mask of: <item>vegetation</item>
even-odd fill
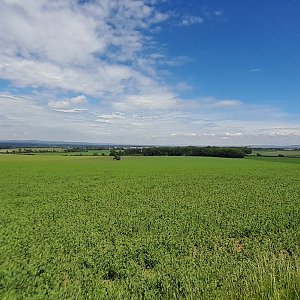
[[[284,155],[282,156],[287,157],[300,158],[300,149],[253,149],[253,153],[254,155],[258,152],[262,155],[260,156],[269,157],[283,157],[280,155]]]
[[[299,208],[300,182],[300,165],[298,159],[282,158],[248,158],[241,160],[201,157],[123,157],[120,163],[113,162],[111,157],[44,155],[25,156],[21,155],[1,155],[0,160],[1,169],[0,176],[1,225],[0,238],[0,299],[226,299],[298,299],[300,294],[300,212]]]
[[[187,147],[144,147],[140,146],[136,147],[120,147],[112,146],[108,147],[86,146],[82,145],[77,147],[73,146],[63,147],[30,147],[8,148],[0,149],[0,154],[21,154],[25,155],[42,154],[58,154],[72,156],[98,156],[96,155],[127,156],[201,156],[218,157],[241,158],[248,156],[273,157],[285,157],[300,158],[300,150],[295,148],[296,149],[263,149],[261,148],[253,149],[245,147],[235,147],[231,148],[227,147],[195,147],[191,146]]]
[[[203,147],[190,146],[186,147],[154,147],[134,148],[124,149],[124,155],[132,155],[155,156],[202,156],[217,157],[240,158],[244,158],[246,154],[250,154],[252,151],[251,149],[243,148],[214,147]]]
[[[74,156],[80,155],[82,156],[109,155],[109,149],[92,148],[76,147],[61,148],[53,147],[39,147],[33,148],[20,148],[2,149],[0,150],[0,154],[27,154],[25,155],[34,154],[60,154]]]

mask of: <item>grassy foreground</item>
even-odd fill
[[[125,157],[117,163],[109,157],[81,157],[0,155],[0,223],[0,299],[268,299],[300,299],[300,165],[298,159],[231,159],[188,157]]]

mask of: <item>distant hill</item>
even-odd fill
[[[108,144],[104,143],[100,144],[93,143],[75,142],[54,141],[50,141],[30,140],[0,140],[0,148],[3,149],[9,148],[30,147],[76,147],[97,146],[103,146],[107,147],[109,146],[113,146],[112,144]]]
[[[300,147],[300,145],[250,145],[246,147],[249,147],[247,148],[258,149],[299,149]]]
[[[0,149],[9,149],[14,148],[31,147],[38,148],[47,147],[66,147],[64,148],[72,147],[72,148],[76,147],[80,148],[89,147],[101,147],[105,148],[112,147],[128,147],[132,146],[141,147],[144,145],[131,145],[108,143],[99,143],[77,142],[55,141],[51,141],[29,140],[0,140]]]

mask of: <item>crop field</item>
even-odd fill
[[[121,161],[112,161],[111,157],[44,155],[0,155],[0,223],[0,299],[169,299],[300,299],[300,159],[284,158],[258,158],[232,159],[193,157],[122,157]]]

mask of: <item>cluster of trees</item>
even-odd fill
[[[56,149],[43,149],[25,148],[17,148],[19,149],[7,150],[6,150],[5,154],[24,154],[41,153],[53,153],[60,152],[60,150]]]
[[[261,153],[257,153],[256,156],[261,157],[285,157],[283,153],[282,155],[281,153],[277,155],[262,155]]]
[[[66,153],[73,152],[87,152],[89,151],[85,148],[73,147],[75,148],[67,148],[62,151]]]
[[[119,157],[125,155],[135,155],[133,154],[125,154],[125,152],[126,151],[122,150],[111,149],[109,155],[110,156]]]
[[[187,147],[155,147],[133,148],[129,148],[122,151],[111,150],[111,155],[132,155],[155,156],[203,156],[218,157],[239,158],[244,158],[247,154],[251,154],[253,150],[246,148],[238,148],[216,147],[203,147],[189,146]]]
[[[78,148],[74,148],[62,149],[64,150],[57,148],[17,148],[19,149],[8,150],[4,153],[9,154],[23,154],[42,153],[59,153],[66,152],[64,153],[73,152],[83,152],[83,151],[87,152],[87,150],[83,149],[83,150]]]
[[[69,148],[62,149],[64,148],[27,148],[9,149],[4,152],[0,152],[6,154],[24,154],[43,153],[70,153],[77,152],[75,153],[81,152],[79,153],[84,152],[88,153],[90,149],[86,148],[74,147],[69,147]],[[99,155],[99,153],[98,152],[94,152],[93,155]],[[92,149],[97,150],[102,150],[104,149],[94,148]],[[101,155],[105,155],[103,152]]]

